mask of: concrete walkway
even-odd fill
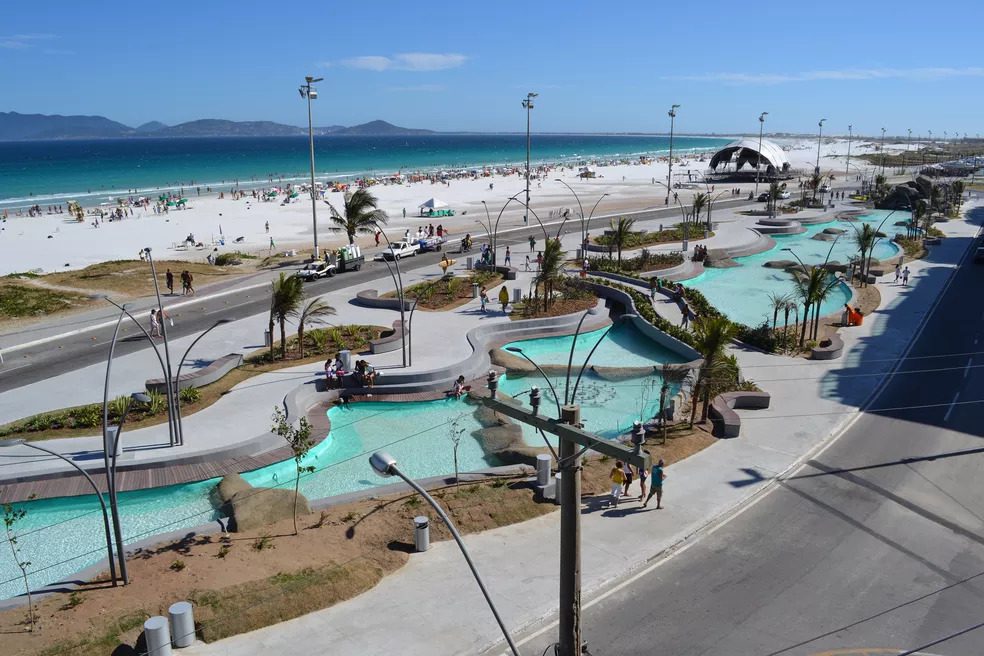
[[[967,239],[948,241],[933,249],[929,260],[909,263],[912,274],[908,287],[881,282],[882,306],[859,327],[842,330],[847,352],[842,360],[819,362],[765,355],[748,349],[735,352],[745,373],[773,396],[771,409],[739,412],[744,423],[741,438],[721,441],[667,470],[665,510],[641,509],[638,502],[624,501],[616,511],[590,501],[582,511],[582,576],[585,601],[604,588],[644,568],[669,548],[685,542],[716,519],[727,515],[766,489],[768,483],[812,452],[852,421],[886,372],[903,353],[911,337],[967,247]],[[397,653],[405,655],[480,654],[500,643],[501,635],[454,543],[442,541],[425,553],[412,555],[409,564],[363,595],[328,609],[244,635],[182,650],[193,655],[264,655],[275,652],[307,652],[340,654]],[[530,521],[465,538],[507,625],[514,633],[556,612],[559,514],[555,513]],[[967,237],[976,233],[978,226],[953,221],[941,226],[949,235]],[[906,308],[917,306],[922,310],[899,312],[904,298]],[[858,369],[863,344],[865,370]]]

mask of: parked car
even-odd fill
[[[757,198],[758,203],[759,202],[768,202],[769,200],[769,195],[768,191],[760,194]]]
[[[822,193],[827,193],[831,191],[831,188],[829,184],[824,184],[820,187],[819,191]]]
[[[791,196],[790,192],[784,190],[779,193],[778,199],[783,200],[787,200],[792,197]]]
[[[978,264],[984,264],[984,247],[979,247],[975,249],[974,262]]]
[[[334,275],[336,266],[323,261],[318,261],[307,264],[296,272],[295,275],[305,281],[311,281],[326,277],[330,277]]]
[[[415,256],[420,249],[420,244],[415,242],[397,241],[390,244],[382,253],[382,258],[390,260],[411,256]]]

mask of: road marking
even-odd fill
[[[964,370],[964,376],[962,376],[966,379],[969,373],[973,359],[972,357],[968,359],[968,360]]]
[[[955,395],[948,409],[943,418],[944,422],[948,421],[951,414],[953,410],[960,395],[959,390]]]
[[[0,375],[12,372],[16,370],[30,366],[33,363],[25,363],[20,365],[12,367],[5,367],[0,370]]]

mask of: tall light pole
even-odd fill
[[[673,104],[667,115],[671,118],[670,140],[669,149],[669,161],[667,181],[667,195],[665,200],[665,204],[668,205],[672,186],[672,175],[673,153],[673,144],[674,128],[676,113],[676,109],[681,106],[678,104]]]
[[[378,222],[373,222],[386,241],[390,251],[393,255],[396,274],[394,277],[392,270],[390,272],[397,289],[397,294],[400,304],[401,335],[402,355],[402,365],[405,369],[410,364],[408,361],[408,350],[407,339],[409,330],[409,326],[405,319],[405,293],[402,281],[402,276],[399,264],[399,258],[391,247],[392,243],[381,227]],[[384,255],[382,260],[388,265]]]
[[[177,430],[176,418],[175,385],[169,353],[167,322],[164,317],[162,301],[151,248],[145,246],[144,253],[151,267],[157,302],[159,323],[164,347],[165,377],[167,384],[167,395],[169,418],[169,428],[171,435],[171,446],[175,446],[181,440]],[[108,387],[109,368],[114,351],[111,346],[109,357],[110,364],[107,365],[107,391]],[[153,345],[153,339],[148,335],[149,340]],[[134,320],[138,327],[140,324]]]
[[[530,165],[531,143],[531,110],[534,108],[533,99],[539,95],[534,92],[529,92],[526,98],[522,100],[522,106],[526,109],[527,115],[526,146],[526,181],[525,190],[526,206],[527,210],[524,213],[524,224],[528,224],[528,209],[530,198]]]
[[[912,129],[907,129],[908,135],[906,148],[903,153],[902,160],[902,171],[903,175],[905,174],[906,164],[906,154],[911,148]]]
[[[881,153],[881,173],[883,177],[885,173],[885,158],[884,141],[886,129],[883,127],[881,130],[881,143],[880,147]]]
[[[759,185],[760,177],[761,151],[765,118],[768,114],[768,112],[762,112],[759,117],[760,127],[759,143],[758,148],[756,166],[755,196],[757,197]]]
[[[175,387],[177,388],[180,384],[180,377],[182,368],[189,354],[194,346],[207,334],[212,330],[217,327],[231,322],[233,320],[227,319],[219,319],[218,321],[195,338],[187,348],[179,361],[175,377]],[[180,392],[175,395],[175,403],[177,432],[179,439],[179,445],[183,445],[183,427],[180,410]]]
[[[845,171],[845,177],[849,177],[850,161],[851,145],[853,134],[853,126],[849,124],[848,128],[849,130],[848,148],[847,153],[847,157]]]
[[[587,217],[584,216],[583,207],[576,191],[568,184],[560,178],[556,178],[555,181],[559,182],[569,189],[574,196],[579,206],[580,219],[581,225],[581,250],[585,251],[584,247],[587,237],[590,221],[596,208],[604,198],[610,195],[609,193],[602,194],[595,203]],[[586,252],[582,252],[582,257],[586,257]]]
[[[305,76],[306,83],[299,88],[299,92],[302,97],[307,99],[307,103],[309,130],[310,174],[313,230],[313,260],[319,259],[319,251],[317,225],[317,197],[315,183],[315,156],[313,136],[313,127],[311,101],[317,98],[317,90],[312,87],[312,84],[323,80],[323,78],[315,78],[311,76]]]
[[[820,170],[820,156],[822,136],[822,129],[824,122],[828,119],[824,118],[819,121],[818,126],[819,129],[818,134],[818,139],[817,156],[815,170],[815,174],[819,176]]]
[[[467,563],[507,642],[514,656],[519,656],[519,652],[510,635],[494,604],[481,576],[473,562],[465,545],[454,524],[438,503],[418,484],[399,469],[396,460],[389,454],[385,452],[374,452],[371,456],[369,462],[374,471],[380,476],[387,477],[395,475],[399,477],[425,499],[440,517],[451,533]]]

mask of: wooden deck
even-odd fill
[[[206,480],[231,474],[251,471],[292,458],[293,454],[289,447],[285,445],[256,455],[233,457],[206,462],[165,466],[149,462],[147,467],[117,471],[118,491],[132,491]],[[34,480],[5,484],[0,487],[0,503],[47,498],[86,495],[92,493],[92,488],[82,475],[75,473],[59,473],[40,476]],[[330,430],[330,422],[326,412],[332,402],[322,402],[311,408],[306,414],[318,444],[326,438]],[[106,477],[100,473],[91,476],[102,492],[106,492]]]

